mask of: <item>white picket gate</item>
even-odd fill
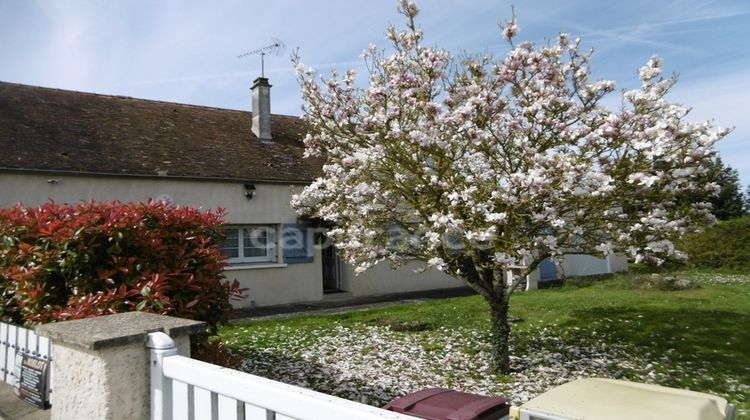
[[[147,345],[151,350],[151,420],[193,419],[230,420],[269,419],[350,420],[415,419],[415,417],[404,415],[264,378],[177,355],[173,340],[163,332],[150,333]]]
[[[51,360],[50,354],[51,344],[48,338],[37,335],[33,330],[6,323],[0,322],[0,368],[2,381],[8,384],[15,386],[20,379],[16,375],[14,371],[16,356],[18,354],[26,354],[47,360]],[[51,387],[48,387],[48,401],[52,402]],[[53,371],[49,371],[50,385]]]

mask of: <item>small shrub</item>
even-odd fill
[[[218,246],[222,238],[221,228],[223,211],[213,212],[161,203],[102,203],[88,202],[75,205],[61,205],[51,202],[34,208],[19,206],[0,210],[0,319],[27,325],[90,317],[128,311],[144,311],[206,321],[213,333],[218,325],[227,321],[231,309],[230,298],[240,298],[243,292],[236,281],[230,284],[223,279],[223,259]]]

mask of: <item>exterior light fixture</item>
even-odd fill
[[[244,194],[247,199],[250,200],[252,199],[255,193],[256,188],[255,184],[244,184],[245,193]]]

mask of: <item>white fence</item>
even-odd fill
[[[148,346],[151,350],[151,420],[190,419],[232,420],[271,419],[347,420],[354,419],[415,419],[414,417],[403,415],[302,388],[214,365],[177,355],[173,340],[164,333],[149,333]]]
[[[16,354],[25,354],[47,360],[50,360],[50,354],[51,344],[48,338],[39,336],[32,330],[10,324],[0,322],[0,369],[1,373],[0,377],[3,382],[15,386],[20,379],[14,370],[16,363]],[[51,387],[48,387],[48,401],[51,401]],[[50,379],[53,372],[50,371]]]

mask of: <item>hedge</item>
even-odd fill
[[[144,311],[206,321],[214,333],[218,325],[227,321],[231,310],[230,299],[240,299],[244,291],[237,282],[226,282],[223,273],[224,258],[218,249],[223,237],[221,229],[224,210],[206,211],[159,202],[137,203],[104,203],[88,202],[72,205],[50,202],[37,207],[17,206],[0,210],[0,320],[28,325],[96,316],[127,311]]]
[[[719,268],[746,271],[750,269],[750,217],[743,217],[719,222],[718,224],[705,230],[704,232],[685,235],[677,244],[678,249],[685,251],[688,255],[687,266],[695,268]]]

